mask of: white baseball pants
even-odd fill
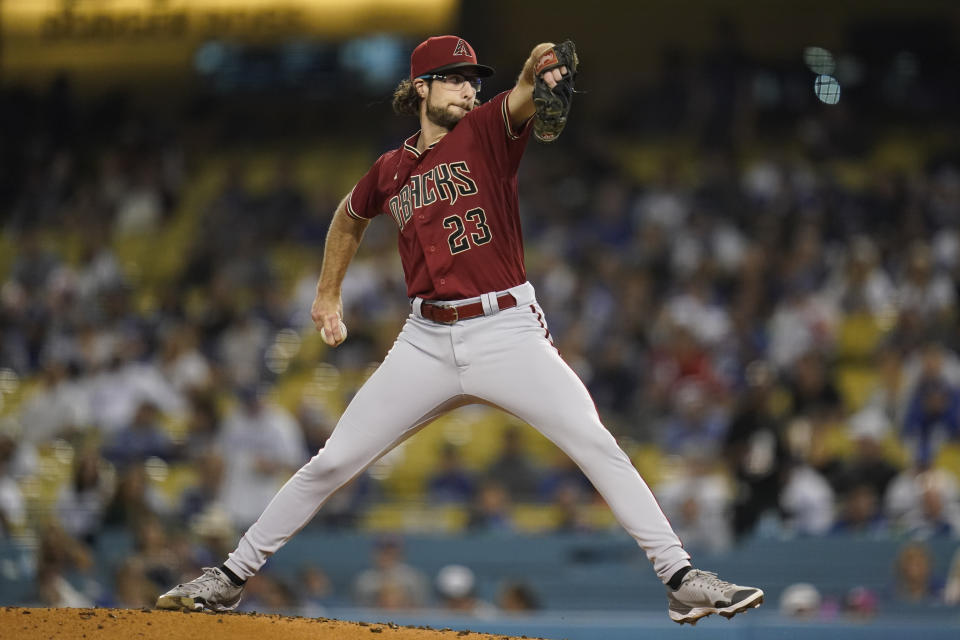
[[[335,490],[349,482],[387,452],[441,414],[455,407],[479,401],[497,406],[533,426],[575,461],[600,493],[620,523],[646,553],[660,579],[666,583],[675,571],[689,564],[689,557],[645,482],[601,422],[593,402],[582,382],[562,359],[548,337],[542,310],[536,302],[532,285],[526,283],[508,291],[517,299],[517,307],[496,311],[496,295],[485,294],[484,307],[490,314],[449,325],[438,324],[419,317],[420,300],[414,300],[413,311],[384,361],[352,399],[324,448],[287,481],[230,555],[225,565],[243,580],[255,574],[271,555],[310,521]]]

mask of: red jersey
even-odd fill
[[[391,215],[399,229],[398,244],[409,296],[433,300],[456,300],[510,288],[526,281],[518,206],[517,171],[532,128],[526,124],[515,132],[509,122],[506,99],[509,92],[504,92],[467,113],[451,131],[421,153],[415,148],[420,132],[407,139],[402,147],[383,154],[352,190],[347,200],[347,213],[358,219],[370,219],[382,213]]]

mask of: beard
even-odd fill
[[[439,106],[433,104],[428,94],[426,109],[426,115],[429,121],[436,125],[447,129],[452,130],[455,126],[463,117],[466,113],[466,111],[456,113],[447,108],[451,105]]]

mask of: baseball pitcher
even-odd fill
[[[526,279],[518,205],[518,167],[531,134],[544,143],[557,139],[567,122],[579,63],[573,42],[537,44],[524,64],[515,86],[480,105],[477,98],[484,80],[495,71],[479,63],[471,45],[458,36],[438,36],[422,42],[411,54],[409,77],[401,81],[394,95],[394,111],[419,118],[420,129],[398,148],[381,155],[338,206],[330,227],[312,317],[328,346],[337,346],[346,338],[340,286],[371,218],[382,214],[394,219],[411,312],[383,363],[352,399],[324,448],[284,485],[224,563],[159,597],[157,608],[225,611],[237,607],[245,580],[255,574],[270,556],[310,521],[330,496],[391,449],[448,410],[470,403],[486,403],[519,417],[544,434],[576,462],[604,498],[618,520],[643,549],[666,588],[670,618],[679,623],[692,623],[714,612],[729,617],[763,602],[761,589],[735,585],[691,567],[690,558],[640,475],[603,425],[586,388],[556,350],[532,284]]]

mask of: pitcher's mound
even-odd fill
[[[55,609],[4,607],[0,609],[0,628],[4,639],[33,640],[242,640],[513,640],[501,635],[480,634],[466,631],[403,627],[390,623],[357,623],[318,618],[294,618],[277,615],[191,613],[151,610],[113,609]]]

